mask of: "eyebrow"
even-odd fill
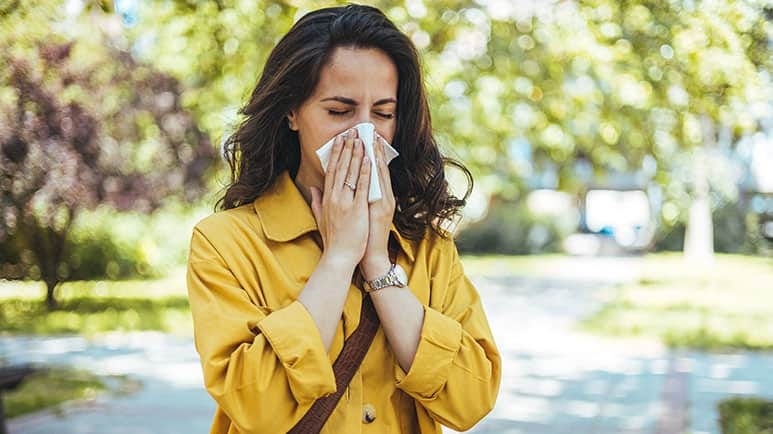
[[[332,97],[324,98],[319,102],[330,101],[328,100],[337,101],[346,104],[355,106],[359,104],[355,100],[341,96],[334,96]],[[394,98],[384,98],[375,102],[374,105],[381,105],[389,103],[397,103],[397,100]]]

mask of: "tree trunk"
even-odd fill
[[[714,129],[711,121],[706,115],[701,118],[704,140],[703,145],[695,150],[695,157],[693,161],[693,187],[692,198],[688,216],[684,245],[684,252],[685,258],[691,261],[705,263],[712,262],[714,258],[713,228],[712,213],[709,195],[710,191],[707,173],[707,162],[706,149],[712,148],[715,141]]]
[[[45,282],[47,289],[45,302],[48,310],[54,310],[59,307],[55,291],[58,284],[67,276],[60,276],[58,269],[64,258],[65,250],[67,246],[67,236],[74,219],[75,212],[72,208],[68,208],[68,217],[61,231],[56,230],[52,221],[48,221],[41,223],[37,221],[28,228],[31,249],[35,257],[40,270],[40,278]]]
[[[55,281],[51,282],[46,282],[47,287],[46,302],[47,309],[50,311],[54,310],[58,308],[58,303],[55,296],[55,290],[58,282]]]
[[[688,220],[685,237],[684,248],[685,257],[689,260],[697,262],[711,262],[714,256],[713,235],[713,225],[711,211],[709,201],[707,196],[699,196],[693,198],[689,211]]]

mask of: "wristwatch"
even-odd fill
[[[401,287],[406,287],[408,279],[405,271],[399,264],[393,263],[386,274],[373,280],[364,280],[363,289],[367,294],[390,286]]]

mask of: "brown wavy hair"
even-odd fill
[[[397,123],[392,145],[400,154],[389,166],[396,207],[394,222],[399,232],[408,239],[417,240],[425,236],[428,227],[445,239],[450,234],[442,227],[459,215],[473,188],[473,176],[461,162],[442,156],[432,132],[430,114],[417,51],[411,41],[378,9],[370,6],[350,4],[345,6],[320,9],[304,15],[276,45],[269,56],[262,74],[246,105],[238,112],[245,117],[224,145],[224,156],[230,166],[231,180],[223,196],[215,203],[215,210],[225,210],[252,202],[269,188],[282,171],[287,170],[295,178],[300,162],[300,146],[297,133],[289,128],[286,115],[310,97],[318,83],[322,70],[337,47],[382,49],[391,59],[398,69]],[[459,168],[467,179],[467,190],[461,199],[450,194],[444,171],[445,164]]]

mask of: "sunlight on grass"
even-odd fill
[[[88,335],[110,331],[158,330],[178,334],[190,334],[191,320],[187,297],[180,296],[153,299],[116,297],[82,297],[66,299],[61,302],[60,309],[49,312],[41,301],[26,299],[5,299],[0,305],[0,333],[31,334],[65,334],[74,333]]]
[[[39,282],[4,281],[0,283],[0,334],[66,334],[73,333],[88,335],[110,331],[158,330],[181,335],[192,335],[192,326],[185,285],[185,268],[175,270],[163,279],[149,280],[102,281],[81,281],[64,283],[57,294],[61,304],[58,310],[48,312],[43,303],[43,285]]]
[[[96,296],[102,297],[141,298],[161,298],[171,296],[180,296],[187,297],[185,277],[186,267],[178,267],[173,269],[163,278],[150,280],[136,279],[111,281],[107,280],[63,282],[57,290],[57,297],[61,299]],[[17,299],[42,299],[45,295],[45,284],[40,281],[14,281],[0,280],[0,300],[12,298]]]
[[[657,336],[670,346],[720,350],[733,348],[750,349],[773,349],[773,259],[732,255],[718,255],[714,264],[699,266],[685,262],[680,254],[659,254],[645,257],[639,281],[619,287],[616,297],[581,325],[584,329],[603,334],[619,336]]]

